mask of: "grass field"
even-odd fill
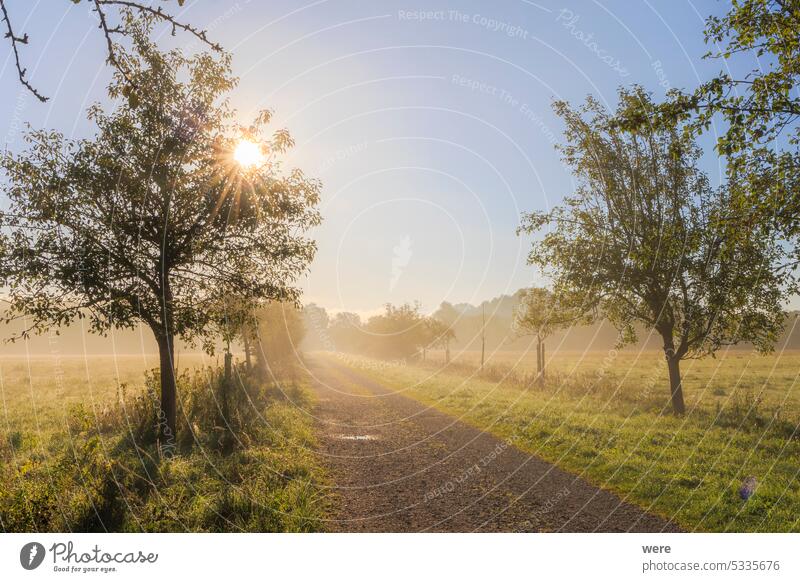
[[[800,531],[800,441],[797,437],[798,397],[795,379],[800,363],[800,353],[763,357],[737,352],[720,359],[690,363],[685,367],[688,414],[681,419],[669,413],[666,374],[658,354],[561,354],[552,359],[551,374],[543,387],[530,383],[530,355],[507,353],[495,355],[482,373],[475,368],[476,354],[463,354],[448,367],[434,360],[418,365],[391,365],[348,357],[351,366],[402,392],[516,444],[519,448],[537,455],[618,494],[644,508],[670,518],[689,531]],[[738,493],[744,479],[751,476],[757,479],[756,493],[745,502]]]
[[[737,350],[717,359],[687,362],[684,367],[688,415],[678,419],[669,412],[665,366],[658,352],[563,353],[552,356],[544,386],[532,384],[533,354],[506,352],[491,353],[483,372],[477,369],[479,354],[468,352],[456,355],[448,367],[436,352],[424,363],[413,365],[390,364],[353,356],[341,359],[383,383],[505,439],[643,507],[672,519],[689,531],[800,531],[800,441],[796,432],[800,411],[797,377],[800,366],[800,352],[760,356]],[[240,446],[229,452],[220,450],[215,401],[218,379],[210,368],[216,361],[198,354],[180,358],[184,375],[180,392],[194,425],[182,428],[181,455],[162,460],[142,432],[152,414],[154,385],[144,373],[157,363],[153,357],[0,358],[0,528],[9,531],[115,530],[122,531],[315,531],[322,529],[328,501],[323,493],[326,477],[314,452],[315,438],[310,417],[303,412],[313,405],[301,381],[290,385],[288,394],[274,385],[250,390],[241,410],[244,417]],[[737,493],[745,477],[757,478],[757,492],[746,502]]]
[[[299,381],[275,384],[244,375],[228,396],[230,411],[227,422],[220,422],[221,377],[210,359],[198,355],[181,357],[179,424],[176,449],[168,454],[154,442],[158,383],[145,372],[156,363],[139,357],[41,358],[3,358],[0,362],[2,376],[0,442],[0,531],[315,531],[322,530],[327,501],[323,492],[324,474],[314,454],[315,438],[307,411],[313,404],[310,393]]]
[[[717,412],[721,409],[744,406],[761,415],[768,414],[796,425],[800,420],[800,350],[764,355],[742,350],[730,350],[712,358],[684,361],[681,368],[687,406]],[[662,353],[657,351],[612,351],[605,352],[562,352],[548,355],[547,372],[552,386],[589,393],[602,392],[620,404],[626,402],[650,409],[664,407],[668,376]],[[499,352],[487,352],[486,367],[493,377],[532,375],[535,371],[535,352]],[[452,362],[473,370],[479,366],[480,352],[466,351],[453,354]],[[429,359],[431,364],[444,364],[444,353],[433,352]]]
[[[14,356],[0,357],[0,430],[8,434],[23,433],[26,439],[46,440],[63,433],[72,407],[79,404],[98,414],[118,401],[122,391],[135,395],[145,389],[145,372],[158,367],[157,354],[132,356],[34,356],[30,357]],[[201,353],[191,353],[178,356],[178,369],[188,372],[216,364],[216,359]]]

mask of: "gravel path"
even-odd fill
[[[438,531],[460,532],[483,531],[531,532],[548,531],[590,532],[597,531],[633,531],[644,532],[679,531],[675,525],[620,500],[620,498],[517,448],[500,439],[469,426],[448,415],[428,407],[325,357],[312,357],[308,362],[318,399],[316,414],[321,453],[335,484],[337,513],[330,529],[341,531],[376,531],[381,532]]]

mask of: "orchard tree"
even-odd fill
[[[240,340],[244,349],[246,370],[250,371],[252,367],[252,350],[256,336],[257,320],[255,312],[256,305],[250,300],[240,298],[232,294],[223,296],[217,305],[209,306],[212,311],[218,330],[217,334],[225,344],[226,379],[230,379],[230,370],[232,354],[230,349],[231,343]],[[207,338],[207,351],[213,350],[212,342],[216,337],[210,336]]]
[[[306,338],[304,340],[304,347],[311,350],[330,350],[334,347],[330,335],[330,319],[327,312],[324,307],[319,306],[314,303],[309,303],[302,308],[303,324],[307,332]]]
[[[278,370],[291,371],[298,360],[300,351],[299,346],[306,332],[301,313],[295,304],[291,302],[269,302],[255,310],[256,327],[255,332],[255,352],[259,371],[271,379],[275,379],[275,374]]]
[[[644,124],[627,131],[620,128],[619,120],[628,116],[632,107],[653,112],[656,106],[641,88],[620,92],[620,106],[613,116],[591,97],[579,111],[560,101],[554,107],[566,124],[566,145],[561,148],[565,163],[571,167],[579,183],[577,190],[552,211],[526,214],[521,230],[530,234],[545,229],[543,236],[534,242],[528,260],[551,277],[558,292],[569,298],[571,308],[604,316],[621,331],[622,343],[636,340],[634,325],[638,323],[651,327],[661,336],[669,374],[673,411],[681,415],[685,410],[680,371],[682,359],[712,355],[722,346],[748,341],[761,351],[770,351],[781,330],[784,315],[781,307],[787,289],[772,267],[782,253],[779,245],[765,233],[765,226],[756,220],[734,226],[731,218],[739,212],[726,188],[713,188],[698,166],[701,151],[680,123],[655,127]]]
[[[424,319],[420,312],[420,305],[407,303],[397,306],[387,303],[382,314],[370,317],[363,329],[369,338],[365,343],[365,347],[368,352],[375,356],[384,358],[409,359],[415,358],[420,352],[427,339],[425,332]]]
[[[731,3],[726,14],[706,19],[705,41],[715,47],[704,56],[708,59],[725,61],[726,70],[689,92],[673,90],[667,101],[658,107],[657,116],[644,108],[632,108],[624,121],[628,126],[664,123],[668,128],[677,119],[688,122],[687,128],[696,131],[707,131],[717,119],[722,121],[717,143],[717,152],[726,159],[730,193],[742,210],[732,221],[758,214],[762,223],[771,226],[773,234],[789,242],[793,252],[775,266],[780,274],[793,273],[800,262],[800,174],[800,42],[800,3],[796,0],[738,0]],[[747,226],[740,224],[744,233]]]
[[[518,332],[535,335],[537,344],[537,380],[544,381],[545,376],[545,340],[556,331],[588,317],[589,313],[581,310],[579,306],[571,305],[569,301],[558,297],[547,289],[533,287],[525,291],[521,299],[521,303],[513,324]]]
[[[205,53],[185,57],[179,50],[161,54],[149,39],[153,19],[127,17],[125,27],[134,49],[117,55],[125,61],[126,74],[117,73],[107,92],[118,107],[110,112],[96,104],[88,112],[97,129],[91,139],[68,140],[55,131],[32,131],[27,136],[30,148],[17,156],[7,152],[0,161],[7,178],[10,206],[4,220],[12,241],[8,259],[10,290],[8,320],[23,316],[31,323],[24,336],[87,317],[92,331],[103,334],[112,328],[129,328],[141,323],[151,329],[159,348],[161,383],[160,438],[174,439],[176,425],[175,338],[204,341],[219,327],[218,306],[227,295],[247,304],[266,300],[295,301],[300,291],[293,284],[314,256],[315,243],[304,234],[321,220],[316,208],[320,186],[298,170],[282,171],[280,157],[293,143],[285,129],[266,135],[269,112],[260,113],[251,126],[238,126],[225,97],[235,85],[227,55],[217,58]]]
[[[358,314],[350,312],[338,312],[330,320],[328,331],[330,336],[331,344],[335,351],[357,352],[362,350],[364,344],[368,339],[362,328],[362,321]]]
[[[449,329],[452,335],[444,339],[445,357],[445,363],[450,364],[450,342],[456,339],[455,328],[461,317],[460,312],[450,303],[445,301],[440,304],[438,309],[432,314],[432,318],[441,322]]]
[[[441,348],[445,350],[445,357],[446,363],[449,363],[450,357],[450,342],[455,339],[455,334],[451,326],[434,317],[426,317],[420,330],[422,347],[423,361],[426,359],[426,352],[428,348]]]

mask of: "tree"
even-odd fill
[[[320,185],[297,170],[283,172],[279,158],[293,144],[285,129],[264,137],[270,114],[263,111],[249,127],[235,125],[225,96],[235,85],[227,56],[216,58],[204,52],[187,58],[179,50],[163,54],[148,40],[153,20],[128,18],[124,24],[135,50],[122,53],[128,74],[117,73],[108,89],[110,100],[121,99],[116,110],[107,112],[97,105],[89,109],[89,117],[97,126],[96,137],[69,141],[57,132],[33,131],[26,136],[31,148],[17,156],[6,152],[0,163],[8,179],[9,212],[4,217],[13,239],[8,263],[10,287],[8,320],[26,315],[32,323],[25,335],[87,317],[95,333],[142,323],[150,328],[158,343],[161,374],[161,438],[174,438],[176,425],[175,336],[191,341],[210,337],[218,323],[213,306],[222,304],[221,297],[234,296],[246,304],[266,300],[296,300],[300,292],[293,284],[314,256],[315,243],[304,234],[321,220],[316,210]],[[234,161],[233,151],[242,138],[259,143],[264,158],[248,169]],[[137,93],[129,93],[129,79],[136,83]]]
[[[446,363],[449,363],[450,357],[449,343],[455,339],[455,334],[451,326],[434,317],[425,317],[421,331],[424,336],[422,339],[422,344],[423,360],[425,360],[425,355],[427,348],[441,348],[445,349],[445,357]]]
[[[365,336],[362,330],[362,323],[359,314],[348,312],[338,312],[330,321],[329,330],[332,347],[337,351],[360,351],[365,341]]]
[[[161,8],[152,6],[147,3],[131,0],[85,0],[97,17],[98,27],[103,33],[106,45],[106,61],[126,78],[129,83],[129,90],[135,90],[136,86],[114,38],[126,36],[129,30],[117,22],[136,14],[169,25],[173,35],[179,30],[186,32],[215,50],[222,51],[221,47],[207,38],[206,32],[187,23],[181,21]],[[29,37],[27,33],[16,32],[7,8],[8,0],[0,0],[0,13],[6,29],[4,37],[9,42],[14,59],[19,82],[42,103],[49,99],[39,92],[29,81],[27,75],[27,68],[23,67],[20,52],[20,46],[29,44]],[[185,0],[176,0],[177,6],[183,6]],[[74,4],[81,4],[81,0],[70,0]]]
[[[440,304],[438,309],[432,314],[432,317],[444,323],[449,326],[453,326],[458,321],[462,314],[450,303],[445,301]]]
[[[248,372],[252,367],[252,346],[255,342],[257,337],[257,317],[255,311],[256,307],[252,302],[234,295],[224,295],[218,305],[208,306],[215,320],[219,335],[225,343],[226,380],[231,380],[229,373],[232,355],[230,349],[231,343],[241,339],[245,354],[245,365]],[[209,344],[207,351],[214,350]],[[209,343],[212,338],[208,337]]]
[[[424,319],[420,312],[420,305],[407,303],[399,306],[386,303],[384,313],[369,318],[363,329],[370,338],[365,343],[366,351],[377,357],[399,359],[412,359],[417,357],[426,341],[424,323]]]
[[[271,302],[255,310],[256,325],[256,347],[255,351],[259,369],[261,373],[273,379],[278,372],[290,370],[298,360],[299,352],[299,346],[306,332],[300,312],[292,302]]]
[[[800,5],[796,0],[736,0],[723,17],[710,16],[706,21],[705,40],[718,48],[707,53],[704,58],[736,61],[730,64],[735,71],[744,57],[758,58],[757,66],[740,75],[725,71],[690,92],[672,91],[667,101],[658,107],[658,117],[640,107],[625,122],[629,124],[651,124],[663,119],[667,127],[675,123],[675,118],[688,122],[687,128],[693,131],[707,131],[718,117],[724,122],[717,140],[717,152],[726,158],[731,195],[742,208],[739,218],[757,213],[763,223],[772,225],[774,236],[780,236],[790,242],[794,252],[775,267],[781,272],[793,272],[800,263],[800,197],[796,196],[800,185],[800,96],[797,89],[800,78]]]
[[[314,303],[311,303],[304,306],[302,311],[303,319],[303,323],[307,333],[303,344],[306,349],[317,350],[332,350],[334,346],[329,331],[330,319],[327,312],[324,307],[319,306]]]
[[[442,302],[437,310],[432,316],[433,319],[437,320],[445,325],[449,331],[449,334],[444,336],[443,340],[445,351],[445,362],[449,365],[450,359],[450,342],[456,339],[454,328],[460,317],[460,313],[455,309],[451,303],[447,302]]]
[[[685,411],[679,364],[683,359],[714,354],[721,346],[748,341],[761,351],[770,351],[782,327],[785,286],[772,267],[780,255],[780,246],[765,234],[766,227],[754,219],[742,233],[730,220],[738,211],[725,187],[713,188],[697,166],[701,151],[680,123],[655,127],[643,125],[625,132],[617,123],[635,107],[653,112],[656,106],[641,88],[620,92],[620,104],[615,115],[609,114],[591,97],[579,111],[560,101],[554,107],[566,124],[566,145],[561,148],[565,163],[571,167],[579,183],[577,190],[553,211],[526,214],[521,229],[529,234],[550,226],[541,239],[533,243],[528,262],[538,266],[553,279],[555,294],[568,298],[571,309],[603,315],[621,331],[622,342],[635,340],[634,324],[639,321],[651,327],[661,336],[669,373],[672,407],[677,414]]]
[[[512,325],[519,331],[532,334],[536,337],[537,345],[537,380],[544,381],[545,376],[545,339],[561,328],[579,321],[586,316],[567,300],[557,297],[547,289],[534,287],[525,291],[521,298],[520,308]]]

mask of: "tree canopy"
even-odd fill
[[[526,290],[521,300],[520,308],[512,324],[518,332],[532,334],[543,340],[559,329],[566,326],[583,321],[586,315],[583,311],[565,298],[559,297],[548,289],[537,287],[533,287]]]
[[[724,61],[757,57],[757,64],[740,76],[726,70],[690,91],[671,90],[665,102],[652,110],[646,102],[640,107],[631,107],[619,121],[626,127],[664,123],[666,129],[681,121],[686,131],[696,132],[707,131],[717,120],[722,121],[716,152],[725,157],[729,193],[741,210],[742,217],[758,214],[761,224],[770,227],[770,235],[787,241],[794,251],[775,267],[780,271],[793,273],[800,262],[800,198],[796,195],[800,184],[800,96],[796,90],[800,76],[800,6],[796,0],[737,0],[725,15],[709,17],[706,22],[705,42],[721,48],[709,51],[704,57]],[[742,233],[749,226],[741,223]]]
[[[590,321],[590,311],[564,297],[558,296],[546,288],[533,287],[526,290],[521,299],[520,306],[512,323],[512,327],[520,334],[531,334],[536,337],[537,345],[537,370],[541,380],[545,373],[545,359],[544,348],[546,338],[558,330],[570,325]]]
[[[673,405],[677,413],[684,409],[678,364],[682,359],[713,354],[722,346],[747,341],[764,351],[771,349],[783,323],[782,301],[788,288],[772,268],[781,256],[781,247],[765,233],[765,227],[755,219],[743,233],[727,187],[713,188],[697,164],[701,151],[678,121],[672,127],[640,125],[625,131],[618,122],[629,117],[631,107],[654,111],[656,105],[642,89],[621,90],[619,109],[612,115],[591,97],[578,111],[561,101],[554,106],[566,124],[566,144],[562,149],[565,163],[572,167],[579,187],[560,206],[548,212],[533,212],[524,217],[522,230],[529,233],[545,230],[543,236],[534,242],[528,259],[552,278],[556,295],[568,298],[570,309],[603,315],[621,330],[623,341],[635,340],[634,323],[641,322],[655,330],[662,338],[670,373]]]
[[[117,73],[107,93],[120,104],[110,112],[95,104],[88,112],[98,131],[91,139],[70,140],[53,131],[31,131],[26,138],[31,147],[19,155],[4,153],[0,165],[8,178],[10,207],[3,219],[12,236],[6,264],[11,285],[8,318],[26,316],[32,324],[26,334],[87,317],[94,332],[143,323],[155,334],[161,356],[163,414],[174,431],[173,337],[178,336],[190,341],[209,337],[219,319],[215,309],[225,296],[235,296],[245,304],[264,300],[295,301],[300,292],[292,283],[304,271],[315,253],[315,243],[304,234],[321,220],[316,208],[321,186],[298,170],[283,171],[280,158],[293,143],[285,129],[266,134],[270,112],[261,112],[250,126],[239,126],[224,96],[236,85],[227,56],[216,57],[206,53],[186,57],[178,50],[162,54],[148,38],[153,19],[128,17],[125,26],[135,49],[118,54],[125,61],[127,74]],[[236,146],[243,138],[258,144],[264,158],[254,167],[244,168],[232,158]],[[131,79],[138,89],[131,93]]]

